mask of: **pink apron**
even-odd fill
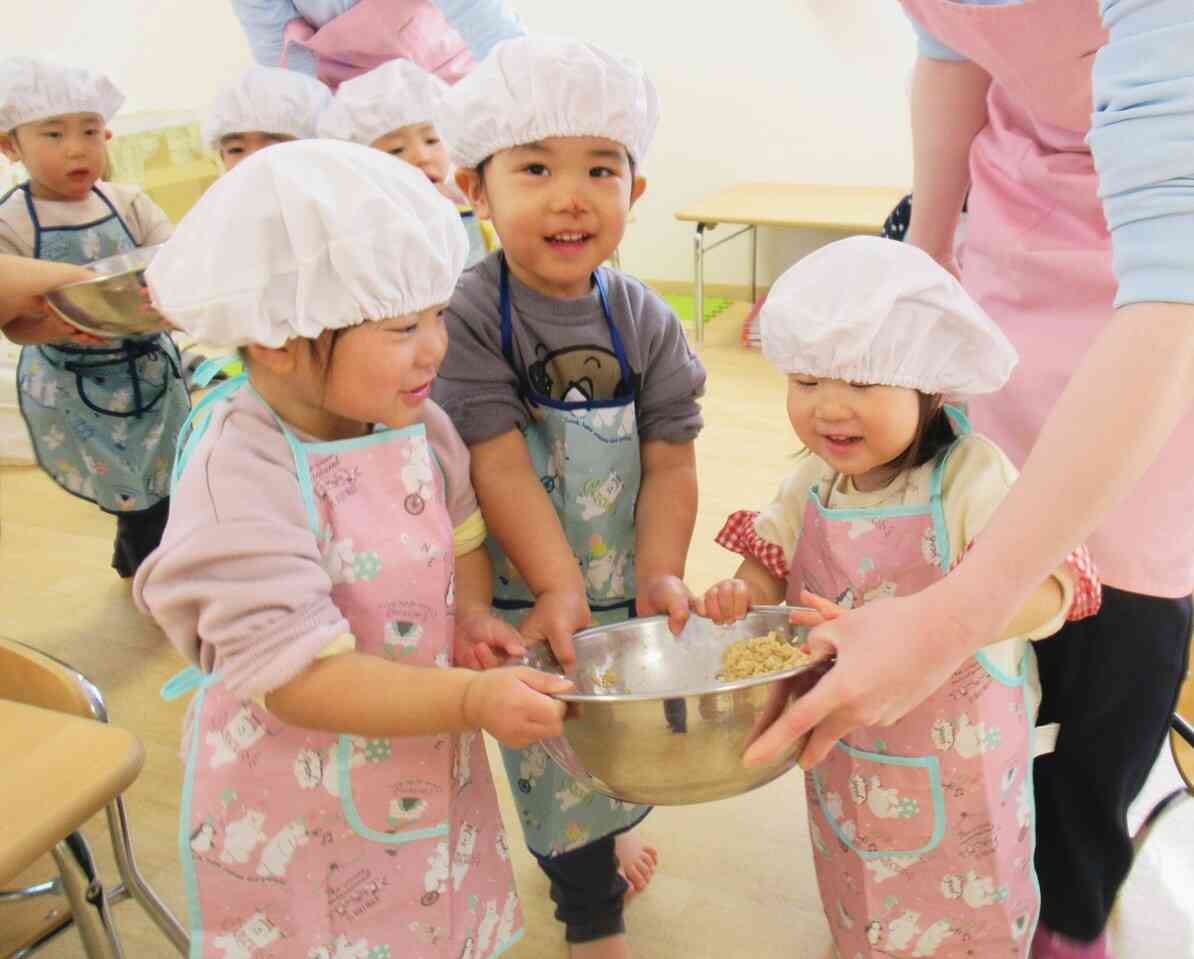
[[[205,678],[192,709],[180,841],[189,898],[193,956],[221,959],[485,959],[503,954],[522,935],[522,917],[483,741],[479,733],[389,739],[341,736],[286,725],[259,705],[228,693],[216,672]],[[448,667],[451,647],[454,557],[443,481],[422,424],[341,442],[302,443],[282,425],[295,457],[300,488],[333,585],[332,597],[353,628],[358,651],[424,668]],[[241,376],[208,395],[214,402],[244,385]]]
[[[894,726],[863,728],[842,739],[824,762],[806,776],[810,830],[822,903],[841,959],[936,956],[951,959],[1025,959],[1038,915],[1039,898],[1033,866],[1032,724],[1026,693],[1026,659],[1017,676],[1005,675],[979,651],[921,705]],[[941,500],[941,479],[948,452],[934,465],[928,503],[870,509],[833,509],[821,501],[819,489],[832,489],[832,475],[811,490],[792,564],[787,601],[797,602],[801,586],[850,607],[881,597],[917,593],[945,575],[963,544],[949,543]]]
[[[317,29],[301,17],[293,20],[283,29],[284,44],[281,65],[286,67],[288,50],[293,44],[306,49],[317,59],[317,76],[334,90],[343,82],[393,59],[408,59],[452,84],[474,67],[474,60],[462,36],[447,23],[443,15],[431,0],[361,0],[345,12]]]
[[[1112,267],[1110,238],[1098,193],[1098,179],[1085,138],[1090,126],[1092,62],[1107,36],[1100,20],[1097,0],[1035,0],[1011,6],[972,6],[945,0],[900,0],[909,13],[943,43],[980,66],[993,77],[988,97],[989,122],[972,144],[964,286],[1002,327],[1019,352],[1021,362],[1002,391],[970,402],[975,427],[994,440],[1019,468],[1031,449],[1044,422],[1080,360],[1111,318],[1117,286]],[[1194,415],[1181,423],[1162,457],[1087,542],[1105,585],[1149,595],[1179,597],[1194,588]]]

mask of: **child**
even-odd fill
[[[283,68],[255,66],[245,71],[236,85],[222,90],[211,106],[203,124],[203,137],[213,151],[217,152],[227,172],[257,151],[273,144],[317,136],[319,116],[331,101],[331,93],[323,84],[312,78]]]
[[[712,587],[696,606],[717,621],[737,620],[752,605],[786,601],[814,606],[819,612],[802,619],[812,625],[847,608],[923,590],[961,559],[1017,476],[1008,459],[987,439],[969,432],[964,416],[944,398],[994,392],[1005,383],[1017,359],[1012,346],[951,275],[920,250],[896,241],[861,237],[835,242],[800,261],[776,282],[761,315],[766,356],[789,376],[788,417],[804,447],[774,502],[761,513],[734,513],[717,541],[745,557],[734,578]],[[1003,640],[983,648],[934,694],[895,724],[861,728],[848,736],[807,778],[810,829],[823,904],[840,956],[938,955],[988,959],[1027,956],[1039,902],[1032,865],[1034,839],[1032,790],[1033,726],[1040,695],[1030,639],[1040,639],[1098,608],[1098,587],[1082,550],[1069,567],[1058,570],[1020,611]]]
[[[489,614],[490,573],[465,449],[443,412],[426,399],[447,343],[441,314],[462,267],[467,242],[456,215],[420,174],[358,145],[322,141],[283,144],[251,159],[205,194],[148,272],[153,299],[174,324],[207,341],[239,344],[249,372],[214,389],[192,416],[176,470],[176,491],[165,539],[135,580],[134,597],[202,671],[188,738],[182,846],[192,899],[192,956],[247,955],[276,942],[272,955],[496,957],[521,937],[521,916],[480,728],[517,747],[562,732],[563,705],[542,695],[570,688],[569,682],[525,668],[480,672],[450,668],[453,631],[517,655],[516,635]]]
[[[687,616],[689,595],[680,581],[697,508],[693,440],[702,424],[698,402],[706,377],[671,309],[640,282],[601,266],[622,239],[630,208],[647,185],[639,172],[658,117],[655,89],[640,67],[583,43],[538,36],[508,40],[446,94],[437,122],[458,170],[456,181],[481,216],[492,219],[503,248],[465,273],[448,307],[451,346],[434,395],[453,419],[473,454],[473,477],[490,532],[489,546],[496,566],[495,606],[530,639],[548,639],[564,665],[572,663],[571,634],[589,624],[666,611],[677,630]],[[627,838],[615,849],[615,836],[631,828],[648,812],[589,793],[537,750],[504,755],[528,843],[547,875],[574,957],[627,955],[621,911],[625,884],[616,871],[619,857],[630,881],[641,889],[655,864],[655,851]]]
[[[320,136],[351,140],[389,153],[419,168],[441,192],[456,204],[469,236],[470,245],[466,268],[479,261],[496,246],[492,225],[480,220],[453,183],[448,153],[432,121],[448,86],[445,82],[408,60],[398,58],[340,85],[330,107],[321,115]]]
[[[104,341],[63,333],[62,324],[46,320],[31,328],[24,324],[8,328],[8,337],[28,345],[21,353],[18,369],[19,400],[39,464],[61,487],[118,517],[112,567],[128,578],[159,542],[168,511],[169,475],[178,430],[190,406],[177,349],[168,334]],[[0,63],[0,138],[5,154],[24,165],[31,179],[0,198],[0,252],[79,265],[164,241],[173,231],[167,216],[138,187],[99,180],[106,160],[107,122],[124,100],[107,76],[27,58],[12,58]]]

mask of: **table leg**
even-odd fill
[[[757,301],[757,225],[751,225],[751,307]]]
[[[694,237],[694,326],[696,342],[700,345],[703,341],[704,310],[703,306],[704,294],[704,251],[703,234],[706,227],[706,223],[698,223]]]

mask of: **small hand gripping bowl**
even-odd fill
[[[788,621],[793,606],[757,606],[739,622],[723,627],[694,614],[679,636],[672,635],[665,616],[635,619],[582,631],[573,637],[576,650],[575,691],[555,696],[567,704],[563,736],[542,743],[550,757],[584,785],[620,801],[653,805],[684,805],[724,799],[756,789],[795,768],[807,735],[770,764],[747,769],[740,762],[748,746],[779,716],[790,702],[808,693],[832,663],[823,659],[771,674],[727,682],[717,680],[726,648],[738,640],[764,636],[776,630],[795,644],[803,643],[807,630]],[[537,644],[526,657],[528,666],[563,675],[546,644]]]
[[[162,331],[165,327],[164,317],[150,304],[143,274],[162,245],[158,244],[139,248],[127,253],[102,259],[86,264],[86,268],[101,275],[97,278],[63,286],[47,294],[46,299],[53,310],[65,321],[83,332],[106,338],[118,338],[142,336]]]

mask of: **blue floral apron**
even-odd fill
[[[635,543],[634,510],[641,479],[640,446],[635,413],[636,389],[619,398],[578,402],[557,401],[541,393],[520,372],[521,390],[534,418],[523,431],[531,459],[552,502],[583,575],[594,619],[601,624],[627,619],[634,615],[635,579]],[[528,846],[538,855],[549,856],[577,849],[595,840],[631,828],[649,812],[649,807],[626,804],[588,790],[548,758],[541,745],[522,750],[503,748],[503,757]],[[533,594],[496,541],[490,537],[488,545],[495,567],[494,605],[503,617],[516,626],[534,606]],[[624,384],[635,383],[620,335],[612,320],[605,276],[600,269],[593,275]],[[508,266],[501,258],[501,337],[503,353],[512,369],[518,369],[513,350],[513,325]]]
[[[177,435],[189,409],[189,398],[180,374],[179,353],[168,333],[125,340],[108,348],[55,345],[26,346],[21,352],[17,374],[20,408],[28,428],[39,465],[64,489],[115,514],[147,510],[169,495],[170,475]],[[40,224],[28,183],[21,186],[35,234],[34,258],[81,264],[131,251],[138,243],[110,201],[98,188],[92,188],[110,211],[105,217],[79,226],[46,228]]]

